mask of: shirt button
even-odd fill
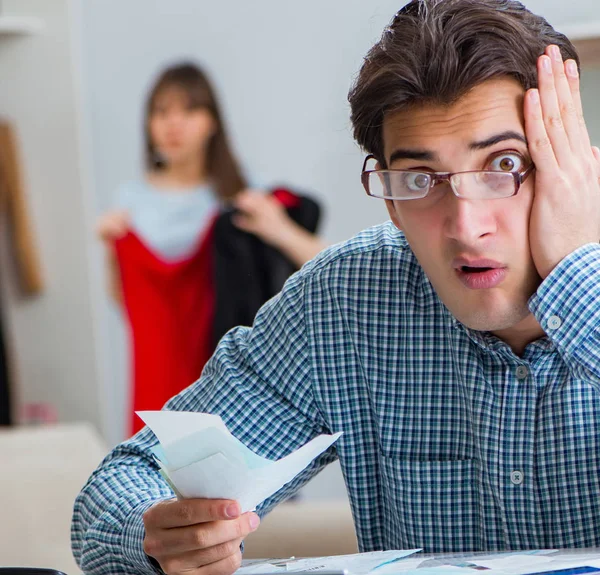
[[[547,325],[548,329],[553,330],[560,328],[562,324],[562,320],[557,316],[556,315],[552,315],[548,320]]]
[[[529,369],[525,366],[523,365],[519,365],[516,369],[516,375],[517,379],[521,380],[526,379],[529,373]]]
[[[519,485],[523,483],[524,477],[523,473],[520,471],[516,470],[512,472],[511,473],[510,478],[511,482],[515,485]]]

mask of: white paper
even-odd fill
[[[591,549],[585,550],[567,550],[559,551],[548,549],[540,550],[482,553],[433,554],[425,557],[414,553],[419,550],[376,552],[342,556],[302,559],[264,560],[244,561],[242,568],[237,571],[235,575],[297,575],[301,573],[338,572],[350,575],[472,575],[476,573],[485,573],[485,575],[513,575],[550,573],[568,568],[576,568],[584,566],[593,567],[600,567],[600,554]]]
[[[560,556],[552,553],[554,552],[549,549],[547,553],[543,551],[538,554],[526,555],[528,554],[515,552],[514,554],[499,558],[489,558],[484,561],[476,560],[477,564],[490,570],[491,573],[498,573],[504,575],[519,575],[523,573],[533,573],[550,572],[570,568],[575,568],[583,566],[596,567],[600,564],[600,554],[590,555],[581,554]]]
[[[528,551],[498,552],[486,554],[478,553],[472,555],[460,553],[454,554],[438,554],[424,558],[416,555],[398,563],[384,566],[373,575],[457,575],[479,571],[488,575],[513,575],[549,573],[567,568],[572,568],[584,566],[596,567],[600,562],[600,554],[581,552],[562,554],[554,550],[530,550]]]
[[[345,555],[299,559],[292,558],[283,560],[253,561],[248,565],[244,565],[237,571],[235,575],[271,574],[281,573],[283,575],[310,572],[317,574],[321,571],[346,571],[350,575],[378,575],[380,569],[386,566],[394,564],[421,550],[419,549],[411,550],[396,550],[380,551]]]
[[[153,451],[161,462],[161,470],[168,478],[178,496],[188,498],[230,499],[238,501],[243,512],[251,511],[259,504],[292,480],[318,456],[332,445],[342,434],[321,435],[313,439],[296,451],[277,461],[272,461],[255,454],[230,433],[219,416],[193,412],[163,411],[145,411],[137,413],[158,438],[161,447]]]
[[[397,550],[379,551],[327,557],[300,559],[286,563],[286,570],[288,573],[312,571],[318,572],[324,570],[346,570],[352,575],[366,575],[375,572],[375,575],[380,572],[378,570],[388,565],[398,565],[397,562],[421,550],[419,549],[414,549],[410,550]]]

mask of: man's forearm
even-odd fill
[[[148,430],[137,440],[118,447],[101,469],[90,480],[75,501],[71,534],[73,553],[78,564],[85,573],[103,574],[114,573],[157,573],[143,550],[144,529],[142,519],[143,513],[152,505],[161,500],[173,497],[173,493],[159,473],[150,457],[142,454],[143,446],[150,446],[154,441],[152,434]]]

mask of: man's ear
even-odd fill
[[[400,218],[396,209],[395,208],[393,200],[385,200],[384,199],[388,213],[392,222],[398,230],[403,231],[403,227],[401,223]]]

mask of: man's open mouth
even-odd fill
[[[489,271],[497,268],[489,267],[479,267],[465,266],[461,266],[460,270],[466,273],[480,273],[484,272]]]
[[[503,282],[507,274],[507,268],[500,263],[490,259],[478,258],[479,259],[472,258],[460,257],[453,260],[453,266],[458,277],[465,287],[476,290],[493,288],[499,285]]]

